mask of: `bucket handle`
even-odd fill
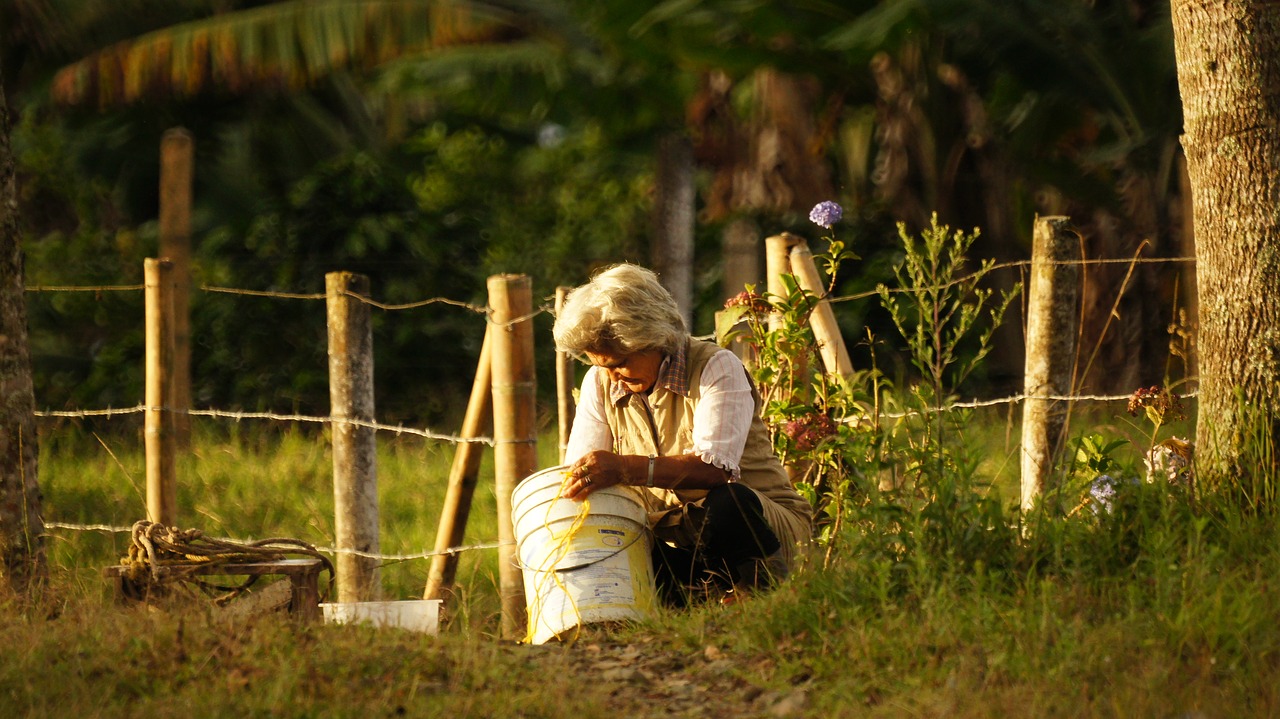
[[[553,570],[557,573],[565,573],[585,568],[612,558],[628,549],[643,536],[644,532],[640,530],[632,540],[614,551],[602,557],[568,567],[558,567]],[[512,560],[518,569],[539,572],[544,572],[545,570],[532,567],[528,567],[524,565],[518,554]]]

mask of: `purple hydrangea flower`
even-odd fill
[[[809,219],[814,223],[822,227],[829,229],[842,218],[843,211],[840,205],[832,201],[824,201],[814,206],[809,215]]]

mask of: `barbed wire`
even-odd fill
[[[514,540],[500,540],[453,547],[442,550],[436,550],[407,554],[383,554],[351,549],[327,547],[314,547],[319,552],[337,555],[349,555],[382,561],[406,561],[433,558],[437,556],[454,556],[465,552],[499,548],[503,546],[516,544]],[[103,524],[86,524],[53,521],[44,523],[45,529],[58,529],[72,531],[95,531],[111,533],[131,533],[133,528]],[[213,540],[250,544],[257,540],[213,537]]]
[[[487,321],[490,326],[504,328],[512,326],[531,319],[543,313],[554,314],[554,308],[549,305],[543,305],[533,311],[533,312],[501,322],[493,321],[492,312],[488,313]]]
[[[142,413],[153,410],[159,410],[194,416],[239,420],[254,419],[316,423],[321,424],[344,424],[372,429],[378,431],[419,436],[429,439],[454,443],[466,443],[494,445],[492,437],[466,437],[436,432],[432,430],[407,427],[401,424],[393,425],[373,421],[350,418],[327,417],[267,412],[252,412],[209,409],[179,409],[167,407],[154,407],[142,404],[129,408],[90,410],[36,410],[35,417],[81,418]]]
[[[831,303],[854,301],[879,296],[883,286],[885,291],[891,294],[941,291],[965,283],[994,271],[1004,269],[1033,267],[1031,259],[994,264],[987,268],[976,271],[937,286],[902,288],[890,288],[882,285],[876,289],[848,295],[825,297],[821,298]],[[1173,258],[1124,258],[1044,261],[1043,264],[1053,266],[1082,265],[1099,265],[1122,264],[1126,265],[1186,262],[1195,263],[1196,257],[1175,257]]]
[[[293,293],[277,291],[252,290],[244,289],[202,285],[200,289],[207,292],[246,296],[282,299],[321,300],[328,296],[324,293]]]
[[[80,418],[122,415],[140,413],[146,410],[146,405],[137,405],[129,408],[112,408],[92,410],[36,410],[33,416],[45,418],[53,417],[70,418]]]
[[[490,308],[445,297],[436,297],[404,303],[384,303],[346,290],[346,295],[383,310],[396,311],[415,309],[436,304],[443,304],[470,310],[479,314],[491,314]],[[321,300],[326,299],[327,293],[302,293],[268,290],[255,290],[202,284],[199,289],[205,292],[282,299]],[[1158,264],[1163,263],[1196,263],[1196,257],[1183,256],[1163,258],[1109,258],[1045,261],[1044,264],[1055,265]],[[145,284],[128,284],[124,285],[31,285],[24,288],[26,292],[94,292],[141,291],[145,289]],[[966,281],[974,276],[995,270],[1028,267],[1034,263],[1030,260],[1018,260],[995,264],[981,272],[975,272],[942,285],[917,290],[931,290],[942,289]],[[874,291],[855,295],[826,298],[832,302],[845,301],[873,296],[878,293]],[[519,322],[549,310],[551,305],[545,305],[533,313],[510,321]],[[905,291],[895,288],[889,291]]]
[[[139,291],[145,289],[145,286],[141,284],[135,285],[118,285],[84,286],[44,285],[40,285],[28,286],[24,288],[26,292],[97,292],[120,291]]]
[[[952,403],[936,408],[930,408],[928,412],[938,414],[959,409],[972,409],[1019,403],[1028,400],[1039,400],[1069,402],[1081,402],[1085,401],[1106,402],[1128,401],[1134,396],[1130,393],[1122,395],[1033,395],[1021,394],[1000,398],[985,400],[972,400]],[[916,410],[905,412],[884,412],[879,415],[884,418],[897,419],[920,415]],[[842,423],[850,423],[858,421],[863,417],[855,416],[846,416],[836,420]],[[1181,399],[1188,399],[1198,397],[1197,391],[1173,395]]]
[[[291,421],[327,424],[343,424],[398,434],[409,434],[431,439],[456,443],[473,443],[494,446],[494,440],[489,437],[465,437],[398,425],[391,425],[374,421],[351,418],[327,417],[292,414],[282,414],[270,412],[250,412],[209,409],[191,409],[184,412],[179,410],[170,410],[195,416],[200,416],[239,420],[250,419],[261,419],[277,421]]]
[[[491,308],[445,297],[436,297],[405,303],[386,303],[349,291],[343,291],[344,295],[370,306],[386,311],[402,311],[440,304],[468,310],[486,316],[490,325],[501,327],[508,327],[531,319],[543,313],[553,313],[553,305],[545,304],[540,306],[532,312],[503,322],[493,322],[493,312]],[[225,287],[201,286],[202,290],[219,293],[288,299],[319,300],[328,298],[326,293],[313,293],[307,294],[270,291],[246,290]]]

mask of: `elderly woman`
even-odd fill
[[[563,495],[578,500],[601,488],[623,484],[642,488],[655,538],[655,575],[664,599],[676,605],[687,601],[692,590],[764,586],[787,575],[811,533],[811,506],[792,487],[759,416],[760,399],[741,361],[730,351],[690,337],[675,302],[652,271],[627,263],[609,268],[569,294],[553,328],[557,349],[590,360],[564,460],[572,466]]]

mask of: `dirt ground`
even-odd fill
[[[772,661],[766,658],[743,662],[732,659],[716,647],[708,645],[699,651],[683,652],[672,649],[651,637],[631,637],[626,643],[611,638],[606,630],[593,630],[583,634],[570,644],[551,644],[540,647],[526,647],[532,661],[543,665],[547,672],[567,672],[569,676],[592,677],[603,697],[618,716],[652,716],[736,719],[740,717],[804,717],[808,701],[808,687],[803,684],[782,691],[765,689],[745,677],[768,675]]]

